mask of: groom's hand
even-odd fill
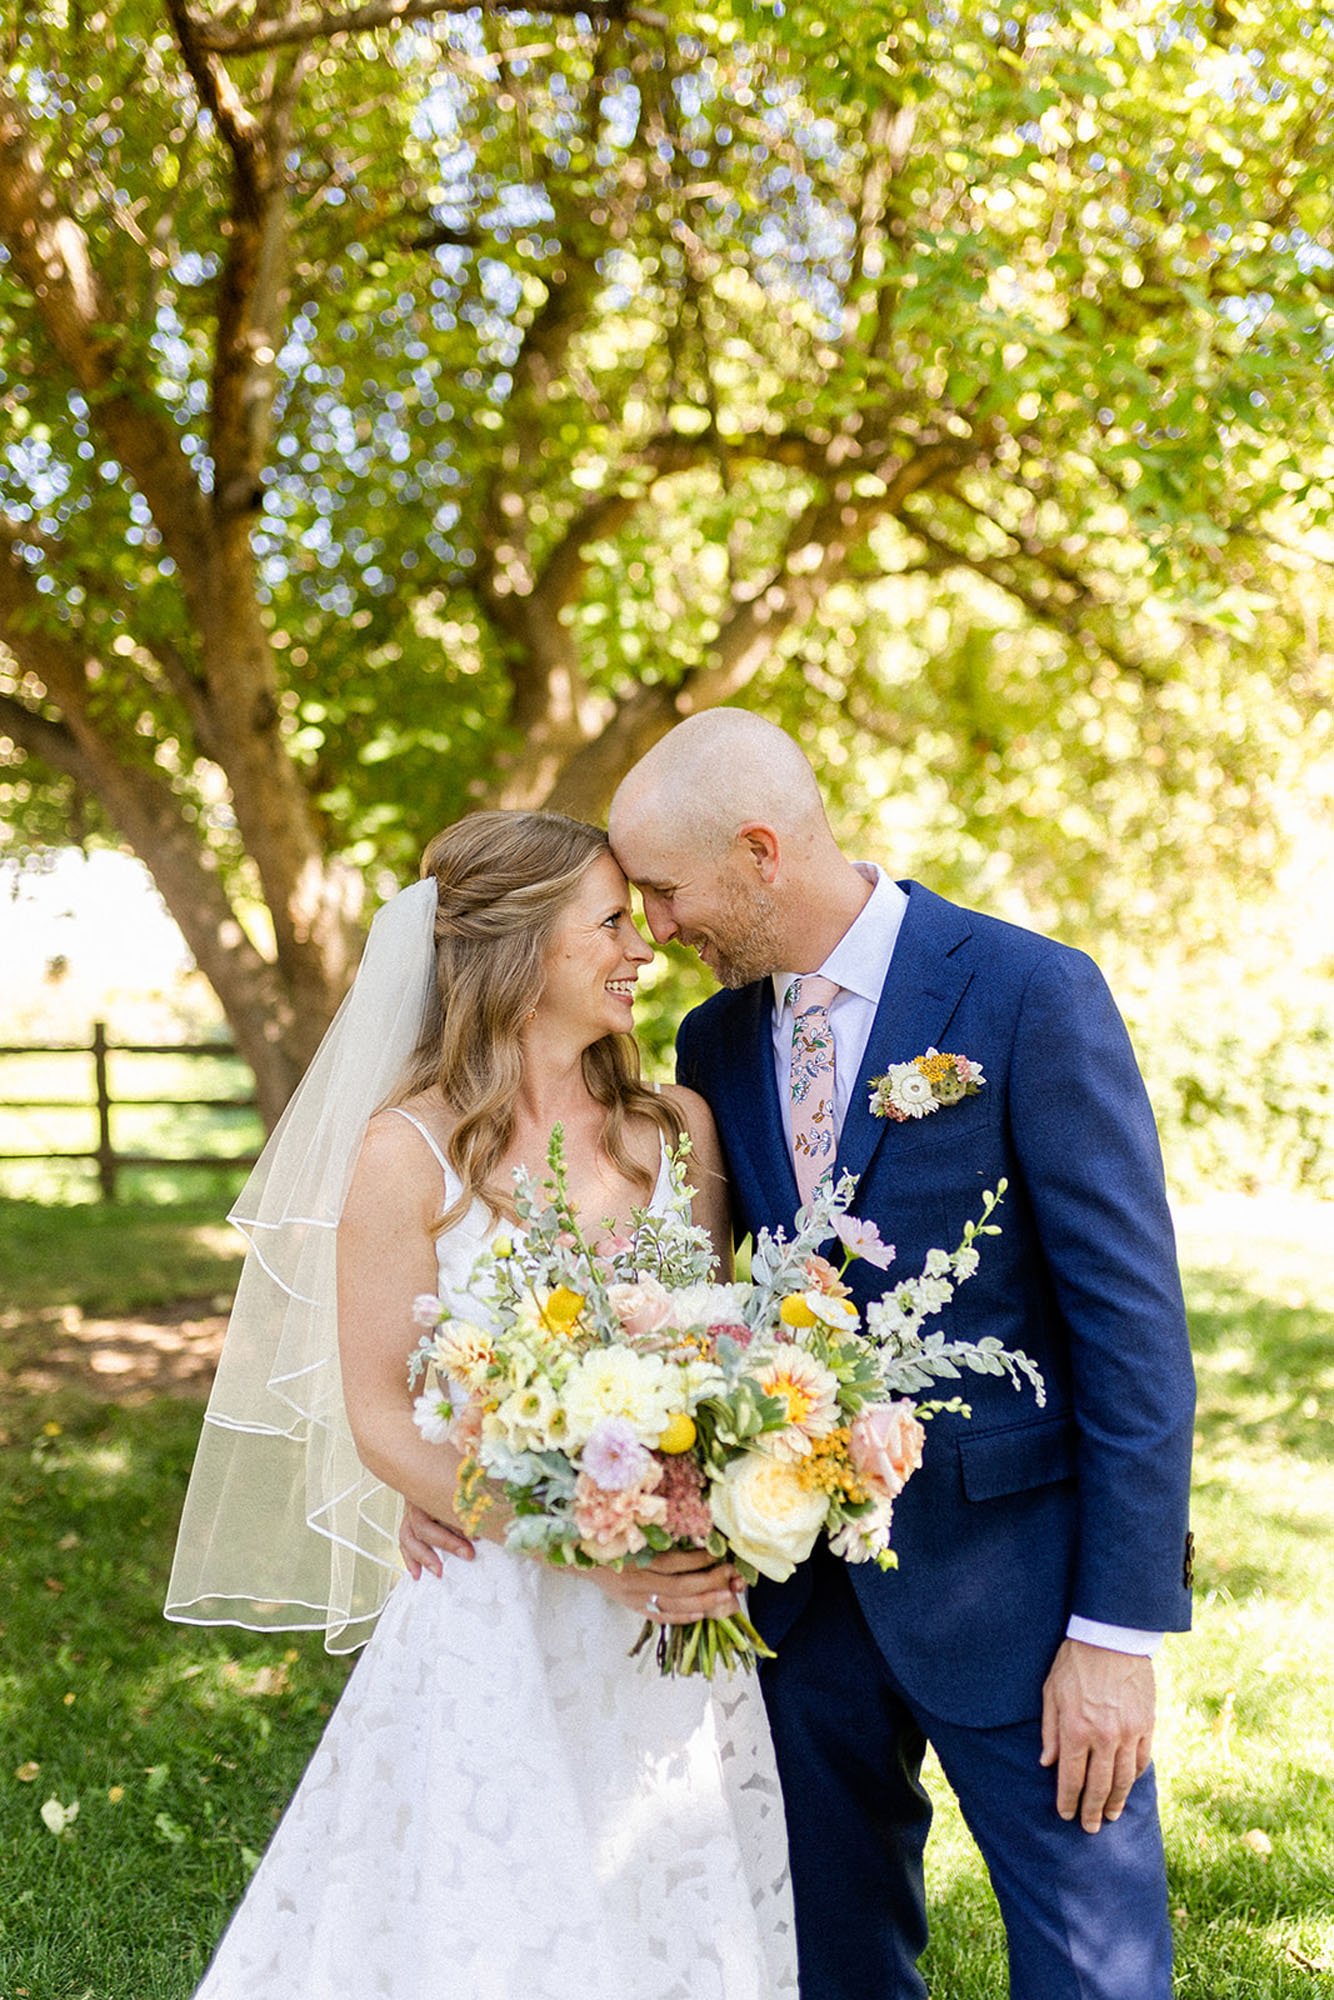
[[[410,1501],[405,1507],[399,1530],[399,1547],[406,1566],[414,1582],[426,1569],[439,1578],[443,1573],[442,1555],[470,1560],[475,1554],[472,1542],[458,1530],[436,1519]]]
[[[1078,1814],[1083,1829],[1096,1834],[1104,1821],[1118,1820],[1133,1784],[1150,1763],[1155,1703],[1154,1670],[1150,1657],[1123,1653],[1067,1638],[1059,1649],[1043,1691],[1041,1765],[1057,1765],[1057,1812],[1070,1821]]]

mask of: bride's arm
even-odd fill
[[[683,1118],[692,1147],[686,1175],[695,1191],[692,1207],[693,1220],[710,1234],[719,1262],[719,1278],[724,1281],[730,1280],[733,1271],[730,1214],[725,1167],[714,1119],[706,1100],[696,1092],[681,1085],[671,1085],[661,1091]]]
[[[364,1141],[337,1236],[339,1346],[346,1409],[358,1454],[368,1471],[446,1526],[453,1521],[455,1480],[462,1455],[449,1446],[426,1442],[414,1425],[406,1369],[421,1332],[411,1317],[414,1298],[437,1290],[437,1262],[430,1225],[441,1208],[442,1193],[438,1171],[421,1141],[406,1121],[388,1117],[371,1122]],[[503,1536],[504,1509],[491,1509],[477,1532],[496,1541]]]

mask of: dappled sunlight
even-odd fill
[[[208,1392],[227,1322],[224,1311],[158,1307],[120,1318],[87,1317],[75,1306],[41,1311],[0,1315],[3,1357],[0,1361],[0,1393],[18,1391],[47,1396],[56,1395],[74,1379],[86,1397],[125,1406],[140,1405],[159,1395],[197,1396]]]

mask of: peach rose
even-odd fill
[[[921,1464],[925,1433],[908,1400],[899,1400],[864,1411],[851,1426],[848,1449],[855,1471],[873,1493],[892,1500],[901,1492],[909,1477]]]
[[[803,1267],[808,1289],[816,1290],[830,1297],[845,1298],[850,1296],[849,1289],[834,1266],[822,1256],[812,1255],[805,1262]]]
[[[611,1286],[607,1294],[609,1302],[625,1330],[632,1338],[645,1336],[658,1330],[667,1322],[672,1310],[671,1296],[655,1278],[645,1276],[632,1283],[622,1283]]]

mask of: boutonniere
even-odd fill
[[[870,1108],[872,1115],[900,1122],[921,1118],[979,1092],[986,1082],[981,1065],[969,1057],[930,1049],[907,1063],[891,1065],[883,1076],[871,1079]]]

